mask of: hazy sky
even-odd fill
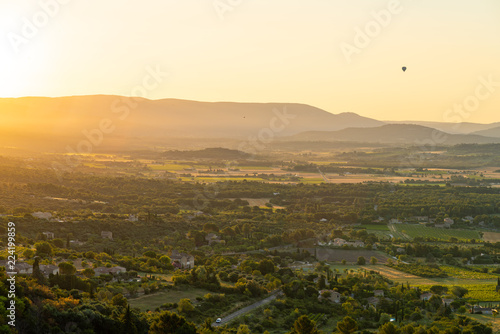
[[[0,96],[53,96],[99,94],[134,95],[146,79],[147,98],[176,98],[206,101],[273,102],[294,102],[310,104],[334,113],[348,111],[383,120],[418,120],[488,122],[500,121],[500,0],[409,0],[392,1],[362,0],[53,0],[0,0]],[[149,72],[156,68],[169,73],[158,85]]]

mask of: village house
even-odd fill
[[[321,277],[317,277],[313,279],[313,281],[316,285],[317,284],[320,282]],[[324,285],[325,286],[329,286],[329,284],[328,280],[324,277],[322,277]]]
[[[55,275],[59,273],[59,268],[58,266],[49,264],[50,265],[39,265],[39,268],[43,275],[47,277],[51,274]]]
[[[321,300],[326,298],[332,302],[339,303],[340,303],[341,294],[339,292],[332,290],[320,290],[319,293],[318,299]],[[325,296],[329,294],[329,297],[325,297]]]
[[[420,299],[423,300],[428,301],[433,295],[432,293],[428,292],[426,293],[421,294]]]
[[[46,240],[50,240],[54,239],[54,233],[52,232],[43,232],[41,233],[45,236]]]
[[[341,246],[347,243],[346,240],[345,240],[341,238],[335,238],[333,242],[333,245],[336,246]]]
[[[110,231],[101,231],[101,237],[103,238],[107,238],[111,240],[113,240],[113,233]]]
[[[205,239],[208,243],[210,245],[214,243],[216,243],[225,244],[225,240],[220,239],[220,237],[214,233],[208,233],[205,237]]]
[[[137,222],[139,220],[137,215],[131,214],[130,214],[127,220],[131,222]]]
[[[348,243],[348,244],[353,246],[356,247],[365,247],[365,243],[363,241],[357,240],[352,243]]]
[[[474,305],[472,314],[482,314],[491,315],[492,313],[492,308],[483,307],[479,306],[475,306]]]
[[[174,250],[173,250],[170,257],[172,262],[172,265],[177,268],[182,269],[190,269],[194,268],[194,256],[185,253],[181,253]]]
[[[377,297],[379,296],[384,297],[384,291],[382,290],[374,290],[374,296]]]
[[[126,272],[126,268],[118,266],[114,267],[100,267],[94,268],[95,276],[99,276],[105,274],[111,274],[113,275]]]
[[[0,266],[2,266],[6,268],[6,272],[14,272],[18,274],[32,274],[33,270],[32,265],[29,264],[24,262],[18,261],[16,262],[13,270],[7,267],[8,265],[8,260],[0,260]]]
[[[444,218],[444,223],[449,225],[450,226],[454,224],[454,220],[450,218]]]
[[[379,298],[375,297],[370,297],[368,298],[367,299],[367,303],[371,305],[377,306],[379,304],[380,300]]]
[[[363,241],[357,240],[353,242],[347,241],[345,239],[339,238],[335,238],[333,241],[333,243],[329,243],[329,245],[340,247],[346,245],[344,246],[360,247],[362,247],[361,248],[365,246],[365,244]]]
[[[462,217],[462,221],[467,222],[471,224],[474,222],[474,218],[471,216],[467,216],[463,218]]]
[[[78,240],[70,240],[70,246],[80,246],[84,244],[85,243]]]
[[[450,306],[451,303],[455,301],[454,300],[453,298],[442,298],[442,303],[447,306]]]
[[[40,219],[48,219],[52,218],[52,214],[48,212],[35,212],[31,214],[34,217]]]

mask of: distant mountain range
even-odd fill
[[[433,146],[444,145],[467,144],[476,143],[480,144],[487,143],[500,143],[500,138],[487,137],[474,134],[450,134],[433,128],[412,124],[387,124],[379,127],[363,128],[348,128],[336,131],[313,131],[303,132],[293,136],[288,137],[287,140],[296,141],[333,141],[368,142],[376,143],[399,144],[421,145],[427,148]]]
[[[166,147],[165,143],[175,139],[177,148],[194,139],[205,138],[207,145],[217,140],[235,143],[255,140],[265,143],[273,138],[288,141],[342,141],[403,144],[414,144],[418,140],[425,140],[436,136],[446,137],[444,144],[469,143],[489,143],[500,142],[500,122],[491,124],[423,122],[385,122],[350,113],[334,114],[309,105],[290,103],[260,103],[204,102],[174,99],[151,100],[139,98],[103,95],[49,98],[45,97],[0,98],[0,137],[4,145],[48,145],[55,150],[64,150],[67,145],[71,145],[94,136],[94,140],[101,149],[107,145],[124,148],[139,147],[141,143]],[[100,129],[103,135],[101,141],[95,129]]]
[[[268,128],[277,136],[290,135],[309,130],[332,131],[350,127],[370,127],[383,125],[385,123],[372,119],[363,117],[353,113],[343,113],[336,115],[315,107],[303,104],[285,103],[245,103],[223,102],[202,102],[173,99],[151,100],[140,98],[98,95],[99,96],[81,96],[54,98],[39,97],[11,98],[0,99],[0,127],[19,126],[40,132],[66,135],[97,127],[102,119],[110,119],[117,126],[112,134],[118,135],[182,137],[245,137],[252,135],[258,135],[260,130]]]
[[[385,121],[385,123],[390,124],[412,124],[419,125],[436,129],[447,133],[454,134],[471,134],[473,133],[481,135],[480,131],[488,130],[500,126],[500,122],[493,123],[487,124],[483,124],[466,122],[456,123],[437,122],[415,121]],[[500,131],[499,134],[500,137]]]

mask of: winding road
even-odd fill
[[[214,322],[213,321],[212,326],[219,326],[229,322],[235,318],[242,315],[250,312],[257,308],[266,304],[270,302],[275,299],[280,292],[281,291],[276,291],[270,296],[255,303],[250,305],[230,314],[223,318],[221,318],[221,322],[219,323]]]

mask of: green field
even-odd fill
[[[468,240],[473,239],[480,240],[481,237],[478,231],[472,230],[468,230],[450,229],[427,227],[422,225],[412,224],[392,224],[391,231],[396,233],[392,235],[397,238],[412,239],[416,237],[430,238],[434,238],[445,241],[448,241],[451,237],[455,237],[459,240]]]
[[[358,226],[358,228],[363,229],[371,230],[384,231],[389,231],[389,229],[387,225],[386,224],[382,225],[370,224],[365,224]]]
[[[494,287],[496,284],[497,276],[492,274],[475,273],[461,268],[447,266],[443,266],[442,269],[445,270],[450,277],[442,278],[430,278],[420,277],[391,268],[384,265],[364,265],[363,268],[367,270],[373,270],[395,282],[402,283],[408,283],[411,285],[416,285],[422,287],[423,290],[428,290],[431,285],[441,285],[450,287],[457,286],[472,287],[469,290],[471,294],[471,298],[479,297],[480,300],[500,300],[500,294],[496,294]],[[492,297],[480,296],[485,293],[480,291],[485,291],[490,294],[493,292],[494,296]]]
[[[493,333],[500,333],[500,320],[497,316],[496,320],[492,315],[472,314],[467,314],[467,316],[485,324],[490,323],[492,324]]]
[[[194,302],[197,297],[201,297],[205,295],[210,291],[202,289],[197,289],[189,288],[184,291],[174,290],[169,290],[165,292],[161,292],[153,294],[140,296],[140,297],[129,299],[129,302],[132,307],[137,307],[142,310],[140,311],[153,310],[165,303],[177,303],[180,299],[187,298]]]
[[[499,276],[498,275],[487,273],[477,272],[469,270],[462,268],[450,266],[440,266],[441,269],[445,272],[451,277],[463,279],[478,280],[488,280],[495,279]]]

